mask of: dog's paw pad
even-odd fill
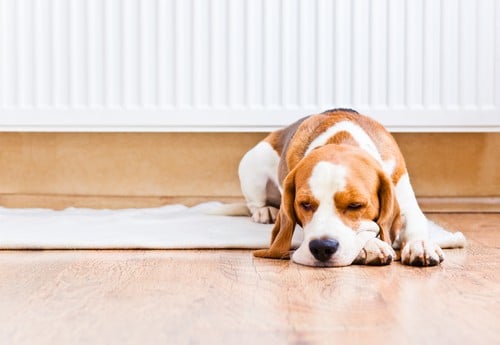
[[[380,240],[380,239],[375,238],[368,241],[365,245],[360,253],[353,263],[356,264],[381,266],[382,265],[388,265],[395,259],[396,255],[394,251],[391,246],[387,243]]]
[[[440,247],[436,244],[432,242],[423,240],[418,240],[409,242],[405,245],[401,253],[401,262],[407,265],[424,267],[427,266],[436,266],[444,260],[444,255]]]
[[[267,206],[256,209],[253,213],[252,216],[252,220],[255,222],[265,224],[271,224],[275,223],[278,212],[278,209],[274,207],[270,206]]]

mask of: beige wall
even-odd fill
[[[266,135],[261,133],[0,133],[0,204],[11,206],[14,199],[19,200],[14,206],[23,206],[23,201],[32,196],[43,206],[44,197],[65,197],[65,206],[73,203],[68,196],[84,196],[96,201],[105,196],[138,197],[136,204],[148,203],[147,198],[182,197],[188,196],[227,197],[240,197],[240,191],[237,176],[237,166],[242,154]],[[415,190],[419,196],[500,196],[500,133],[478,133],[474,134],[394,134],[405,156]]]
[[[407,161],[407,166],[417,195],[422,196],[500,196],[500,133],[434,133],[432,134],[396,134],[395,136]]]

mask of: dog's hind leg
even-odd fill
[[[247,206],[251,212],[253,220],[260,223],[274,223],[278,212],[280,199],[279,187],[277,173],[280,158],[278,154],[268,142],[262,141],[244,155],[239,166],[239,177],[242,191],[246,201]]]

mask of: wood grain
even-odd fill
[[[433,219],[449,227],[462,229],[470,239],[468,249],[446,251],[447,258],[441,266],[426,269],[406,267],[397,262],[385,267],[354,266],[328,269],[303,267],[289,262],[253,258],[249,251],[208,250],[158,251],[0,251],[0,344],[9,344],[314,344],[318,343],[371,344],[498,344],[500,319],[500,214],[432,214]]]

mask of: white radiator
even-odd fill
[[[267,131],[287,124],[302,116],[335,107],[351,107],[376,118],[394,131],[500,131],[500,1],[493,0],[125,0],[0,0],[0,131]]]

